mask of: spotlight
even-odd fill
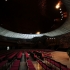
[[[63,10],[61,8],[58,10]]]
[[[36,32],[36,34],[40,34],[40,32]]]
[[[62,13],[62,11],[59,12]]]
[[[6,1],[8,0],[4,0]]]

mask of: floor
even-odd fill
[[[51,52],[52,58],[53,59],[57,61],[63,63],[61,64],[67,65],[68,68],[70,68],[70,60],[66,52],[58,51],[53,51],[55,52]],[[27,70],[27,68],[26,63],[24,58],[24,54],[23,54],[20,65],[20,69],[18,70]],[[40,64],[35,61],[30,57],[30,58],[32,61],[36,69],[37,70],[45,70],[39,65]],[[45,60],[44,62],[46,62]]]
[[[19,70],[28,70],[27,67],[25,60],[24,54],[23,52],[22,58],[20,63],[20,67]],[[35,70],[44,70],[39,63],[35,61],[30,57],[30,60],[32,60],[32,64],[33,63],[35,68],[37,69]]]
[[[59,51],[55,51],[51,53],[53,59],[57,61],[63,63],[61,64],[67,65],[68,68],[70,68],[70,59],[66,52]]]
[[[20,64],[19,70],[27,70],[27,66],[25,60],[24,54],[23,52],[22,57]]]

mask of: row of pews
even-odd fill
[[[0,56],[0,70],[18,70],[19,69],[20,61],[22,57],[22,52],[12,51],[7,51],[9,52],[2,53]],[[4,57],[3,58],[3,56],[4,56]]]
[[[43,50],[42,53],[37,51],[33,51],[35,52],[31,52],[32,57],[36,59],[36,60],[44,69],[45,70],[59,70],[57,69],[62,70],[70,70],[69,68],[66,67],[68,66],[61,64],[61,63],[56,61],[52,59],[51,53],[47,54],[46,56],[46,53],[44,57],[42,54],[43,54]],[[45,58],[45,62],[43,62],[44,60]]]
[[[24,53],[25,56],[27,67],[28,70],[36,70],[36,68],[34,67],[34,64],[32,63],[32,60],[30,59],[30,55],[34,60],[35,61],[40,64],[43,69],[43,70],[70,70],[69,68],[68,69],[66,65],[64,65],[59,62],[58,62],[52,59],[51,53],[49,53],[49,51],[47,52],[46,51],[44,52],[44,50],[41,51],[38,51],[38,50],[29,50],[29,51],[8,51],[8,52],[4,52],[2,53],[2,52],[0,53],[0,70],[19,70],[21,59],[22,58],[22,53]],[[51,51],[50,52],[51,52]],[[46,53],[45,52],[46,52]],[[8,69],[9,68],[9,69]]]
[[[66,65],[61,64],[60,62],[58,62],[52,59],[52,60],[50,56],[48,57],[48,56],[45,56],[45,61],[47,61],[47,63],[44,63],[43,60],[41,58],[44,58],[44,57],[42,57],[42,55],[40,54],[40,51],[39,54],[37,54],[39,52],[35,53],[35,50],[34,53],[32,52],[31,51],[29,52],[31,57],[32,56],[32,58],[36,59],[37,62],[43,67],[44,70],[58,70],[59,67],[59,70],[70,70],[69,68],[68,69]],[[31,68],[34,68],[34,70],[36,69],[34,67],[30,59],[29,59],[29,56],[27,52],[26,53],[25,55],[27,60],[26,61],[27,62],[28,70],[33,70]],[[37,55],[36,54],[37,54]],[[39,54],[40,54],[40,55]]]
[[[18,70],[20,65],[20,60],[15,60],[10,69],[11,70]]]
[[[26,59],[28,70],[36,70],[31,60],[28,59],[27,61]]]
[[[27,65],[27,69],[30,70],[36,70],[32,62],[29,58],[30,57],[28,53],[28,52],[23,53],[25,54],[26,61]]]

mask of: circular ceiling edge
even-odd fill
[[[70,32],[70,0],[62,0],[66,7],[68,11],[69,15],[66,21],[62,26],[57,29],[53,31],[41,34],[23,34],[10,31],[1,27],[0,28],[0,35],[7,37],[17,38],[30,39],[34,38],[35,37],[40,37],[44,35],[54,37],[52,36],[56,36],[64,34]]]

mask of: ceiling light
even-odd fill
[[[61,8],[58,10],[63,10]]]
[[[63,16],[62,17],[63,19]]]
[[[55,38],[54,37],[54,39],[55,39]]]
[[[52,37],[52,39],[53,39],[53,38]]]
[[[52,39],[51,37],[50,39]]]
[[[40,34],[40,32],[36,32],[36,34]]]
[[[60,7],[60,3],[61,5],[60,0],[55,7],[57,9],[61,8]]]
[[[6,1],[8,0],[4,0]]]
[[[61,14],[62,16],[64,15],[62,14]]]
[[[62,11],[59,12],[62,13]]]

